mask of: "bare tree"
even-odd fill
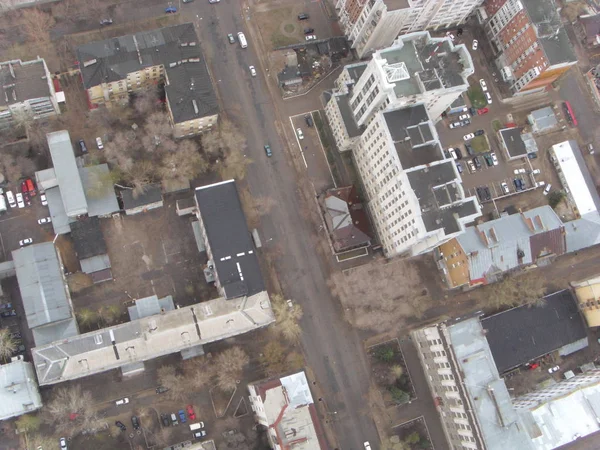
[[[252,163],[251,159],[243,155],[240,150],[231,150],[227,152],[223,163],[220,167],[219,171],[223,179],[231,179],[242,180],[245,176],[247,166]]]
[[[183,377],[177,373],[175,367],[171,366],[161,366],[157,372],[158,380],[161,385],[169,390],[166,395],[169,398],[176,401],[183,400],[186,396],[188,392],[187,386]]]
[[[97,414],[93,408],[93,402],[91,392],[82,390],[80,385],[65,387],[60,387],[54,390],[52,400],[45,407],[43,411],[43,420],[54,427],[59,432],[69,432],[72,434],[80,430],[97,427],[99,420]]]
[[[17,348],[17,344],[10,334],[9,329],[4,328],[0,330],[0,359],[7,359],[11,357],[14,352]]]
[[[107,325],[111,325],[118,321],[119,318],[123,312],[118,304],[111,304],[107,306],[103,306],[99,311],[99,314]]]
[[[260,357],[261,364],[265,367],[265,373],[269,376],[271,376],[285,372],[287,369],[286,350],[279,341],[271,341],[266,344]]]
[[[104,145],[104,153],[108,161],[115,166],[119,167],[121,171],[126,172],[133,169],[134,161],[131,153],[139,148],[139,143],[136,142],[134,135],[130,136],[128,134],[121,132],[117,132],[111,140]]]
[[[135,163],[127,173],[128,181],[133,187],[133,196],[136,197],[143,194],[151,183],[155,181],[154,172],[156,168],[151,161],[143,160]]]
[[[153,87],[136,93],[134,99],[133,105],[134,109],[138,115],[144,117],[157,110],[157,104],[159,99],[157,90]]]
[[[55,20],[51,14],[45,12],[38,8],[26,8],[28,9],[23,9],[21,14],[23,26],[23,30],[29,41],[39,44],[49,45],[51,41],[50,36],[50,31],[55,24]]]
[[[190,385],[196,390],[202,390],[211,380],[215,374],[214,366],[210,363],[212,362],[204,356],[199,357],[184,361],[184,376]]]
[[[195,143],[189,140],[184,140],[179,143],[179,149],[175,152],[167,154],[162,161],[162,166],[160,172],[160,176],[162,180],[178,180],[183,181],[190,180],[205,172],[208,168],[208,163],[204,157],[199,153]]]
[[[242,376],[243,369],[248,365],[249,361],[248,355],[240,347],[236,346],[228,349],[220,353],[215,357],[214,362],[215,369],[217,376],[217,386],[224,391],[230,391],[236,388],[237,382]]]
[[[281,295],[273,295],[271,299],[273,308],[276,318],[276,323],[273,328],[285,338],[293,342],[298,341],[302,332],[301,328],[298,322],[302,318],[303,314],[302,308],[296,303],[288,304]]]
[[[219,154],[227,154],[232,151],[240,151],[246,146],[246,139],[238,128],[229,120],[224,118],[220,119],[219,123],[215,129],[202,135],[202,140],[203,150],[208,154],[218,155]]]
[[[144,126],[145,131],[149,136],[153,136],[161,140],[165,138],[173,138],[173,129],[171,125],[170,119],[167,113],[160,111],[153,113],[146,119]]]
[[[90,327],[98,323],[99,316],[97,312],[91,309],[87,308],[82,308],[76,312],[76,316],[79,324],[84,327]]]
[[[545,284],[544,278],[533,272],[507,277],[503,280],[488,286],[485,298],[491,307],[498,308],[502,307],[522,305],[539,306],[544,304]]]

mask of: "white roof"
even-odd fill
[[[577,145],[574,141],[565,141],[552,147],[556,161],[562,172],[566,186],[570,192],[571,197],[572,197],[581,216],[597,210],[596,204],[574,153],[580,151]]]
[[[16,360],[7,364],[0,365],[0,420],[4,420],[12,417],[16,417],[26,413],[40,408],[42,403],[35,378],[33,368],[31,363],[20,360]]]

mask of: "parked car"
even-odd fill
[[[132,424],[133,428],[137,430],[138,429],[140,428],[140,424],[139,420],[137,416],[132,416],[131,419]]]
[[[485,154],[484,156],[483,154],[484,160],[485,160],[488,167],[492,167],[493,165],[493,161],[490,155],[489,154]]]
[[[472,133],[469,133],[463,136],[463,140],[467,141],[472,139],[476,136]]]
[[[499,164],[498,161],[496,154],[493,152],[490,154],[493,161],[494,166]]]
[[[29,193],[28,192],[24,192],[26,193],[23,193],[23,199],[25,203],[27,206],[31,206],[31,197]]]
[[[457,161],[458,157],[454,148],[449,148],[448,151],[451,156],[455,161],[456,159]]]
[[[589,154],[593,154],[595,153],[593,144],[589,143],[587,147],[588,149]]]
[[[502,190],[504,194],[508,194],[510,193],[508,185],[506,182],[502,182],[501,185]]]
[[[20,240],[19,243],[20,247],[25,247],[23,246],[29,245],[33,243],[33,239],[31,238],[25,238],[27,239]]]
[[[158,386],[156,389],[156,393],[159,394],[165,393],[166,392],[170,389],[163,386]]]
[[[306,35],[305,38],[306,41],[316,40],[317,39],[316,35]]]
[[[9,317],[14,317],[18,315],[14,309],[10,309],[12,310],[7,310],[0,312],[0,317],[6,318]]]
[[[96,137],[96,143],[97,147],[99,150],[103,150],[104,148],[103,143],[100,137]]]
[[[126,431],[126,427],[121,421],[117,421],[116,420],[115,425],[118,427],[123,431]]]
[[[20,193],[16,193],[16,199],[18,207],[19,208],[24,208],[25,206],[25,204],[23,200],[23,195]]]
[[[299,140],[303,140],[304,138],[303,133],[301,129],[302,128],[297,128],[297,135]]]
[[[364,443],[364,449],[367,450],[371,450],[371,447],[369,442],[367,441],[365,442]]]
[[[474,133],[475,136],[480,136],[484,134],[485,134],[485,130],[481,129],[477,130]]]
[[[235,38],[233,34],[229,33],[227,36],[228,40],[230,44],[234,44],[235,42]]]
[[[485,107],[483,108],[481,108],[477,110],[478,115],[483,115],[488,113],[489,112],[489,108]]]
[[[467,163],[468,166],[470,171],[473,173],[476,172],[476,168],[472,160],[468,160]]]
[[[43,225],[43,224],[47,224],[52,222],[51,217],[47,217],[39,219],[38,220],[38,224]]]
[[[515,186],[516,191],[518,191],[522,190],[522,182],[519,178],[515,178],[513,181],[513,182]]]
[[[100,21],[100,25],[105,26],[111,25],[113,24],[113,20],[110,18],[105,18],[107,19],[103,19]]]
[[[465,148],[468,154],[472,156],[475,154],[475,153],[470,143],[465,143]]]
[[[473,158],[473,162],[475,166],[477,169],[481,169],[482,166],[480,160],[479,161],[479,157],[476,156]]]
[[[199,439],[206,436],[206,434],[207,434],[205,430],[201,430],[193,433],[193,435],[195,439]]]
[[[312,116],[310,114],[306,114],[304,118],[305,118],[305,121],[308,127],[313,127],[314,123],[313,122]]]
[[[541,170],[539,169],[534,169],[531,173],[534,175],[540,174],[541,172]]]
[[[40,199],[41,199],[41,203],[43,206],[47,206],[48,202],[47,201],[46,195],[45,194],[41,194]]]
[[[466,119],[470,119],[470,116],[467,114],[463,114],[458,117],[461,121]]]
[[[213,4],[218,3],[221,1],[219,0],[209,0],[209,4]]]
[[[13,195],[12,191],[8,190],[6,192],[6,197],[11,208],[15,208],[17,206],[14,195]]]
[[[470,107],[469,110],[469,114],[470,112],[471,116],[476,116],[478,114],[478,110],[474,107]]]
[[[23,194],[28,192],[28,189],[27,184],[25,180],[23,180],[20,185],[21,193],[23,193]]]
[[[181,423],[186,423],[187,421],[185,412],[183,409],[178,411],[179,418]]]
[[[548,194],[550,191],[552,185],[551,184],[547,184],[543,192],[544,195],[548,195]]]
[[[456,154],[458,160],[462,159],[463,156],[462,153],[459,148],[456,148],[454,149]]]
[[[484,93],[488,91],[487,85],[484,79],[480,79],[479,81],[481,88],[482,89]]]
[[[177,416],[175,413],[171,413],[170,418],[171,422],[173,426],[177,426],[179,424]]]
[[[255,68],[252,64],[250,67],[249,65],[249,69],[252,77],[256,77],[257,73]]]
[[[267,156],[267,157],[271,157],[272,156],[272,152],[270,147],[267,143],[265,146],[264,144],[264,149]]]
[[[166,414],[161,414],[160,417],[161,417],[161,421],[164,427],[169,427],[171,424],[169,418]]]
[[[298,16],[298,20],[305,20],[309,19],[309,15],[305,13],[300,13]]]
[[[196,420],[196,416],[192,405],[187,405],[186,410],[187,413],[190,420]]]
[[[87,153],[88,151],[87,147],[84,140],[82,139],[81,138],[78,142],[78,144],[82,153]]]
[[[473,40],[472,45],[472,49],[473,51],[477,50],[478,46],[478,40]]]
[[[12,303],[8,302],[10,303],[6,303],[0,304],[0,310],[9,309],[13,308],[12,307]]]
[[[557,365],[557,366],[552,367],[548,369],[548,373],[553,373],[557,372],[560,368],[561,367]]]
[[[486,100],[488,104],[492,104],[493,103],[492,100],[491,94],[489,92],[485,92],[485,94]]]
[[[471,124],[471,123],[470,119],[466,119],[462,121],[461,122],[461,126],[467,126]]]
[[[125,398],[120,399],[115,402],[117,407],[118,406],[124,405],[129,403],[129,398],[125,397]]]
[[[533,152],[532,153],[528,153],[527,156],[530,159],[537,159],[538,156],[537,153]]]
[[[314,28],[311,28],[309,27],[304,29],[304,34],[307,35],[315,32]]]
[[[67,446],[66,438],[62,437],[61,437],[59,441],[60,447],[61,450],[67,450],[68,447]]]
[[[454,122],[449,124],[449,128],[452,129],[462,126],[462,124],[459,120],[458,122]]]
[[[177,8],[173,6],[168,6],[170,7],[165,8],[165,13],[169,14],[178,12],[177,11]],[[210,0],[209,1],[210,3]]]
[[[460,162],[457,161],[456,164],[457,170],[459,173],[463,173],[463,168]]]

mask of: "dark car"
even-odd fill
[[[491,167],[495,164],[493,164],[493,160],[491,156],[492,155],[487,154],[483,155],[484,159],[485,159],[486,163],[489,167]]]
[[[457,157],[457,159],[462,159],[463,156],[462,153],[459,148],[456,148],[454,149]]]
[[[311,115],[307,115],[303,118],[305,118],[305,121],[308,127],[312,127],[314,125],[313,120]]]
[[[304,34],[310,34],[314,33],[314,28],[305,28],[304,30]]]
[[[234,44],[236,42],[234,37],[232,33],[228,34],[228,40],[230,44]]]
[[[536,159],[538,157],[537,153],[528,153],[527,155],[529,159]]]
[[[521,179],[517,178],[513,180],[515,187],[517,191],[524,190],[524,185]]]
[[[476,189],[477,194],[481,201],[485,201],[485,194],[483,188],[479,187]]]
[[[14,333],[10,333],[11,338],[15,340],[19,340],[22,339],[22,334],[19,332],[12,332]]]
[[[170,7],[165,8],[165,13],[169,14],[171,13],[175,13],[177,12],[177,8],[172,6],[168,6]]]
[[[184,410],[183,409],[178,411],[179,418],[181,423],[186,423],[187,420],[186,415]]]
[[[80,149],[82,152],[83,153],[87,153],[88,151],[87,147],[83,139],[80,139],[78,142]]]
[[[113,20],[110,18],[106,18],[108,19],[102,19],[100,22],[101,25],[104,26],[112,25],[113,24]]]
[[[272,156],[272,152],[270,147],[267,143],[267,145],[264,145],[264,149],[267,156],[267,157],[271,157]]]
[[[465,148],[468,154],[472,156],[476,154],[475,153],[472,147],[469,143],[466,143],[465,146]]]
[[[309,19],[309,15],[305,13],[302,13],[298,15],[298,20],[305,20]]]
[[[164,427],[168,427],[172,424],[171,423],[167,415],[165,414],[161,414],[161,420]]]
[[[475,166],[477,169],[481,169],[482,166],[480,161],[478,157],[477,156],[473,158],[473,162]]]
[[[156,393],[159,394],[165,393],[166,392],[170,389],[163,386],[158,386],[156,389]]]
[[[485,134],[485,130],[481,129],[479,130],[477,130],[474,132],[475,136],[480,136],[484,134]]]
[[[123,431],[126,431],[126,427],[121,421],[117,421],[116,420],[115,425],[118,427]]]
[[[24,192],[26,193],[23,193],[23,199],[27,206],[31,206],[31,197],[29,193],[28,192]]]
[[[473,107],[471,107],[469,108],[469,112],[472,116],[476,116],[477,114],[477,109]]]
[[[491,199],[491,195],[490,190],[487,186],[483,188],[484,190],[486,200],[489,201]]]
[[[20,355],[20,354],[24,354],[26,350],[25,346],[21,344],[12,352],[13,356]]]
[[[12,303],[2,303],[4,304],[0,304],[0,309],[11,309],[12,307]]]
[[[136,417],[138,416],[132,416],[131,419],[132,424],[133,428],[137,430],[138,429],[140,428],[140,423],[138,418]]]
[[[17,316],[16,310],[12,309],[11,310],[7,310],[0,312],[0,317],[4,317],[5,318],[15,316]]]
[[[461,122],[462,127],[463,126],[467,126],[471,124],[471,123],[470,119],[466,119]]]

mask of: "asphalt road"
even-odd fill
[[[286,295],[301,304],[304,310],[302,342],[308,361],[330,414],[340,447],[346,450],[363,448],[363,442],[368,440],[377,448],[377,433],[373,422],[368,413],[368,398],[369,376],[361,340],[356,332],[344,322],[338,304],[332,297],[326,282],[327,269],[312,243],[317,228],[302,212],[304,208],[299,192],[297,175],[291,163],[290,145],[280,139],[276,126],[289,127],[289,102],[284,105],[280,98],[271,96],[266,85],[265,74],[257,55],[257,48],[246,28],[239,4],[225,1],[213,6],[202,1],[183,5],[182,13],[195,22],[226,112],[242,128],[247,139],[247,155],[255,162],[249,166],[246,180],[253,196],[271,197],[277,206],[261,220],[262,241],[280,245],[284,254],[277,271]],[[228,44],[226,35],[244,30],[249,44],[247,49],[241,49],[238,44]],[[268,141],[273,151],[273,158],[266,159],[263,146]],[[248,65],[255,65],[259,75],[255,78],[250,77]],[[298,108],[304,108],[304,100],[300,100]],[[285,111],[280,117],[277,111]]]

